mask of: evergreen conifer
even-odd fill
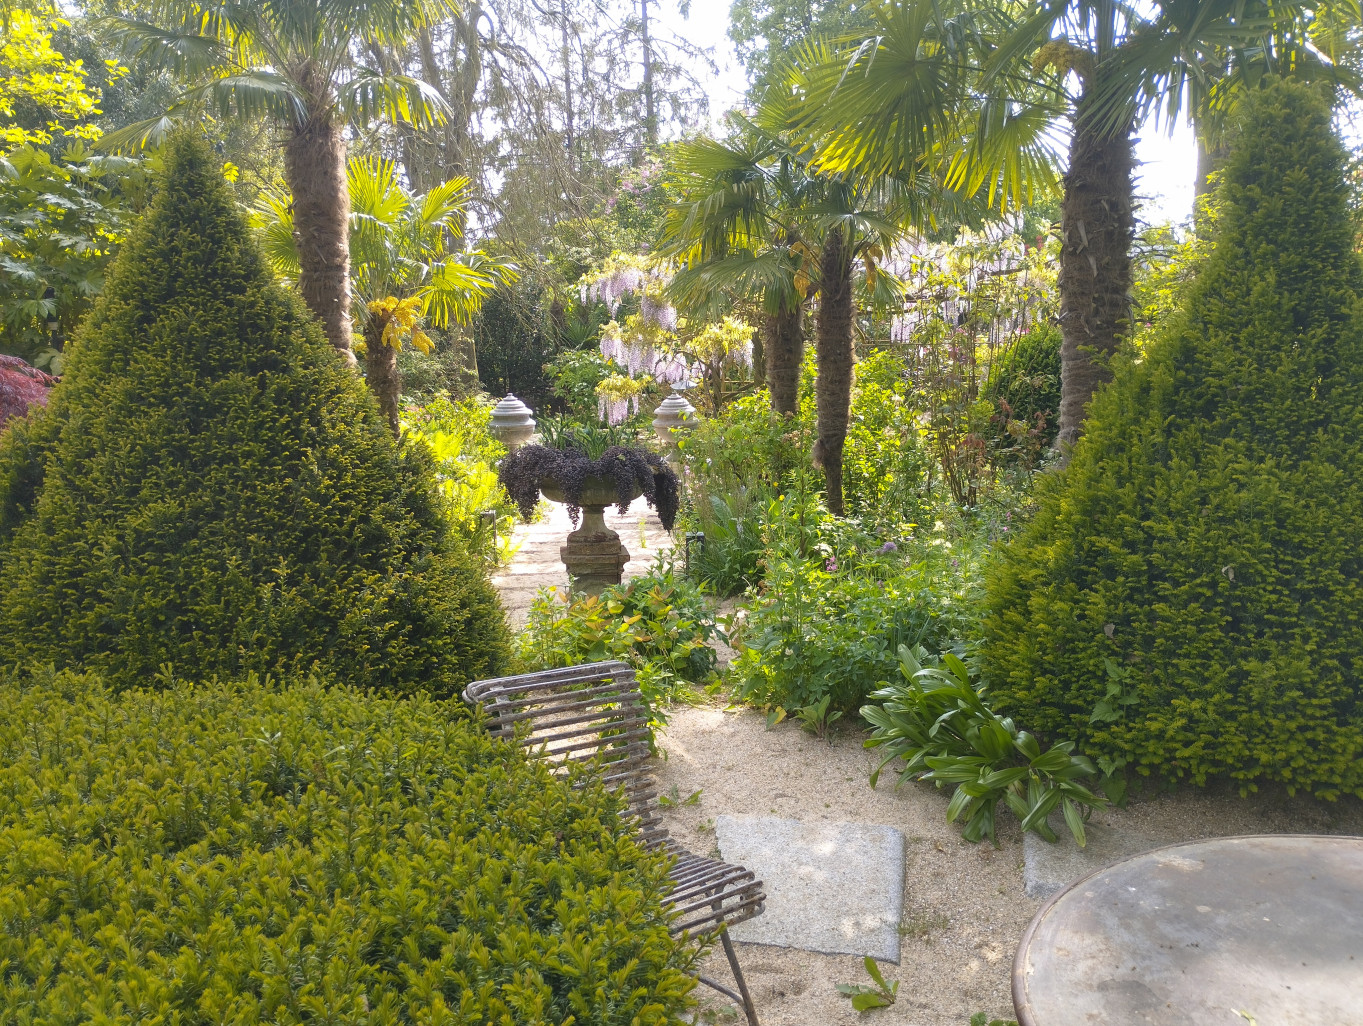
[[[96,669],[115,686],[147,685],[165,663],[186,678],[292,671],[318,664],[327,675],[358,686],[449,694],[469,678],[496,671],[506,648],[505,618],[477,560],[459,550],[445,530],[430,465],[420,449],[395,444],[362,382],[342,364],[299,299],[273,282],[205,144],[183,136],[171,144],[161,193],[115,262],[105,293],[81,330],[47,410],[0,438],[0,646],[9,662],[35,661]]]
[[[1325,796],[1363,791],[1363,329],[1357,309],[1363,286],[1344,180],[1346,153],[1331,128],[1329,105],[1304,85],[1279,85],[1257,96],[1224,178],[1219,235],[1182,306],[1142,361],[1130,357],[1096,399],[1069,468],[1042,486],[1037,515],[1017,540],[999,550],[988,575],[983,666],[998,708],[1039,733],[1077,738],[1088,754],[1168,779],[1231,777],[1245,790],[1270,780]]]

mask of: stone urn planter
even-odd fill
[[[555,481],[543,480],[540,486],[542,496],[550,501],[581,507],[581,525],[567,536],[566,544],[560,548],[561,558],[567,568],[575,591],[598,595],[607,586],[621,583],[624,565],[632,558],[617,533],[608,528],[603,520],[605,507],[620,503],[614,479],[593,475],[583,481],[577,502],[572,502]],[[643,491],[635,487],[629,501],[639,498]]]
[[[500,480],[526,520],[531,516],[540,497],[566,505],[575,528],[560,550],[574,592],[597,595],[606,587],[621,583],[623,567],[632,558],[617,534],[605,525],[604,509],[613,504],[622,512],[642,494],[657,511],[665,529],[672,530],[679,504],[676,472],[656,453],[638,446],[611,446],[593,460],[581,449],[528,445],[507,456],[501,465]]]

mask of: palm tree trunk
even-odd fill
[[[1103,130],[1088,98],[1098,90],[1087,87],[1079,101],[1064,186],[1059,286],[1062,339],[1062,390],[1056,446],[1063,454],[1079,439],[1087,405],[1097,389],[1111,377],[1109,362],[1129,324],[1132,275],[1130,249],[1134,233],[1132,185],[1134,123],[1127,123],[1115,132]]]
[[[300,266],[298,286],[309,309],[321,321],[328,339],[352,367],[355,362],[351,349],[348,234],[349,198],[345,168],[347,147],[341,124],[325,117],[314,117],[295,131],[285,144],[285,174],[293,196],[294,228]]]
[[[816,327],[816,349],[818,364],[816,387],[817,413],[817,438],[814,448],[814,460],[824,471],[828,509],[835,516],[844,516],[845,508],[842,485],[843,453],[849,418],[853,365],[852,328],[854,307],[850,257],[840,228],[829,232],[821,252],[819,306]]]
[[[401,379],[397,364],[397,351],[382,341],[385,320],[378,316],[372,316],[364,328],[366,382],[378,401],[382,412],[395,436],[400,434],[398,404],[401,388]]]
[[[776,314],[767,316],[763,325],[767,380],[770,392],[772,410],[780,415],[797,413],[800,370],[804,353],[804,343],[801,306],[797,305],[793,310],[783,309]]]

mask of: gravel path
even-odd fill
[[[965,1026],[975,1011],[1011,1019],[1010,972],[1017,941],[1041,902],[1023,893],[1023,843],[1014,819],[1004,813],[998,848],[962,842],[957,829],[944,820],[949,793],[925,784],[909,784],[896,792],[888,772],[873,791],[867,781],[875,753],[861,747],[862,734],[849,728],[829,742],[817,740],[788,721],[768,731],[761,713],[699,706],[674,708],[659,744],[665,754],[654,765],[663,792],[684,799],[700,789],[695,805],[675,805],[663,810],[669,827],[681,842],[702,855],[716,852],[713,819],[724,813],[886,824],[900,829],[907,838],[900,966],[884,965],[886,979],[902,981],[896,1005],[862,1016],[834,988],[840,982],[868,982],[860,959],[750,944],[736,945],[764,1026],[838,1026],[866,1022],[923,1026]],[[1363,834],[1363,804],[1353,799],[1328,804],[1271,791],[1243,799],[1233,792],[1191,791],[1134,798],[1127,808],[1096,813],[1089,829],[1136,833],[1151,838],[1150,847],[1203,837],[1292,832]],[[725,983],[730,978],[721,948],[708,955],[704,974]],[[712,1010],[722,1010],[728,1002],[702,987],[697,992]]]

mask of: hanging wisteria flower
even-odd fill
[[[624,297],[650,285],[660,294],[665,280],[655,261],[650,258],[637,255],[614,253],[603,263],[601,268],[583,276],[579,283],[582,303],[603,302],[613,315],[617,312]]]
[[[639,410],[640,397],[651,379],[649,377],[635,378],[613,373],[597,384],[595,391],[598,398],[598,409],[600,417],[612,426],[622,423],[627,419],[631,410],[637,414]]]

